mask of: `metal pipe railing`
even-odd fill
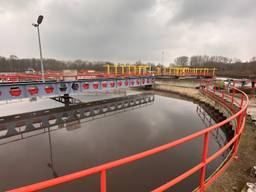
[[[61,184],[83,178],[93,174],[100,174],[100,192],[107,192],[107,171],[114,168],[145,158],[170,149],[199,137],[203,136],[204,140],[202,158],[201,162],[197,165],[186,171],[182,174],[152,191],[155,192],[160,192],[164,191],[168,189],[174,185],[184,180],[191,175],[196,172],[200,170],[200,181],[199,186],[197,190],[201,192],[205,191],[205,188],[211,184],[228,166],[233,158],[237,155],[237,151],[239,144],[239,139],[242,132],[244,128],[246,115],[246,111],[248,106],[249,100],[247,95],[243,92],[235,88],[235,92],[242,95],[240,102],[236,102],[236,104],[240,103],[238,111],[235,111],[234,102],[237,98],[235,97],[235,93],[231,95],[231,97],[226,100],[224,98],[228,95],[215,89],[211,90],[208,85],[202,90],[206,95],[209,95],[213,99],[214,99],[222,105],[227,108],[233,111],[233,115],[229,117],[223,121],[214,125],[190,135],[177,140],[155,148],[118,160],[114,161],[98,166],[52,179],[16,189],[10,190],[10,192],[27,192],[36,191],[52,187]],[[224,125],[234,120],[237,121],[236,131],[234,137],[224,146],[215,153],[208,157],[208,147],[209,133],[214,130],[219,128]],[[206,174],[206,166],[216,158],[219,156],[232,145],[234,145],[233,149],[232,147],[233,152],[230,157],[225,163],[222,168],[209,178],[207,179],[205,178]]]

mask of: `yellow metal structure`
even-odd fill
[[[105,64],[107,75],[113,75],[113,74],[117,76],[118,75],[144,75],[148,73],[150,68],[148,65],[134,65],[122,64],[118,64],[110,65],[112,64],[107,64],[106,66]]]
[[[161,75],[178,76],[201,76],[214,77],[216,72],[216,68],[201,68],[183,67],[157,67],[156,71],[157,75]]]
[[[214,77],[216,72],[216,68],[202,68],[182,67],[155,67],[156,71],[154,72],[151,71],[151,66],[147,65],[139,65],[119,64],[109,64],[105,65],[107,75],[112,76],[110,75],[121,76],[130,76],[128,75],[137,76],[149,74],[154,74],[159,76],[163,75],[168,76],[172,76],[183,77],[187,76],[210,77]]]

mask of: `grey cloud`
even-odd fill
[[[11,54],[15,54],[21,57],[38,57],[38,49],[36,31],[31,25],[39,14],[43,14],[45,18],[40,28],[42,37],[43,53],[45,57],[64,59],[81,59],[104,60],[123,62],[133,62],[139,59],[146,61],[160,62],[161,52],[165,49],[165,59],[167,64],[179,55],[208,54],[216,54],[245,59],[253,56],[256,51],[256,45],[250,42],[256,32],[255,24],[256,16],[253,10],[256,5],[255,0],[133,0],[44,0],[0,0],[0,25],[5,27],[0,32],[0,55],[7,56]]]
[[[25,0],[27,1],[21,0],[0,0],[0,14],[3,13],[14,11],[24,10],[25,9],[37,1],[38,0]]]
[[[67,9],[68,5],[52,4],[49,8],[49,10],[58,10],[59,14],[55,16],[52,26],[48,28],[53,31],[48,33],[51,44],[49,48],[50,50],[53,46],[55,51],[59,45],[63,50],[58,50],[62,52],[69,49],[69,53],[78,57],[82,55],[85,57],[90,57],[96,60],[99,53],[104,59],[116,59],[121,56],[123,59],[127,59],[133,55],[135,59],[139,59],[147,54],[152,54],[149,49],[150,46],[157,46],[154,42],[158,34],[157,30],[151,20],[147,15],[154,5],[155,1],[141,0],[139,1],[120,1],[117,3],[101,3],[101,1],[96,1],[88,6],[84,3],[70,6],[79,6],[80,13],[74,9],[74,13]],[[63,39],[58,39],[58,43],[56,43],[56,38],[63,30],[70,31],[63,36],[60,37]],[[59,23],[61,20],[61,27],[59,27]],[[53,18],[49,14],[48,17]],[[81,46],[82,43],[85,46]]]
[[[174,23],[185,22],[190,22],[198,24],[201,24],[205,22],[211,22],[216,23],[223,20],[227,18],[238,19],[246,19],[250,17],[255,14],[255,8],[256,4],[255,0],[180,0],[180,8],[178,12],[175,16],[170,22],[176,22]]]

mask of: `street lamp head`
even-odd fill
[[[43,20],[43,16],[41,15],[39,15],[37,20],[37,24],[40,25],[41,24]]]

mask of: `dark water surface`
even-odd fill
[[[76,122],[66,125],[67,128],[43,134],[22,140],[6,144],[0,146],[0,191],[30,184],[95,166],[104,163],[115,160],[140,152],[150,149],[188,135],[204,128],[205,124],[201,120],[196,111],[197,105],[192,102],[163,96],[156,96],[153,104],[127,111],[103,118],[87,122]],[[163,184],[199,163],[201,159],[203,138],[200,138],[181,145],[172,149],[136,162],[107,171],[107,183],[108,191],[115,192],[140,192],[149,191]],[[55,187],[44,191],[89,191],[99,191],[99,175],[95,175]],[[192,191],[199,182],[199,173],[196,173],[183,182],[177,185],[169,191]],[[220,147],[215,138],[211,134],[209,144],[209,154],[211,154]],[[209,165],[207,171],[208,175],[211,173],[220,165],[222,158],[219,158]]]

